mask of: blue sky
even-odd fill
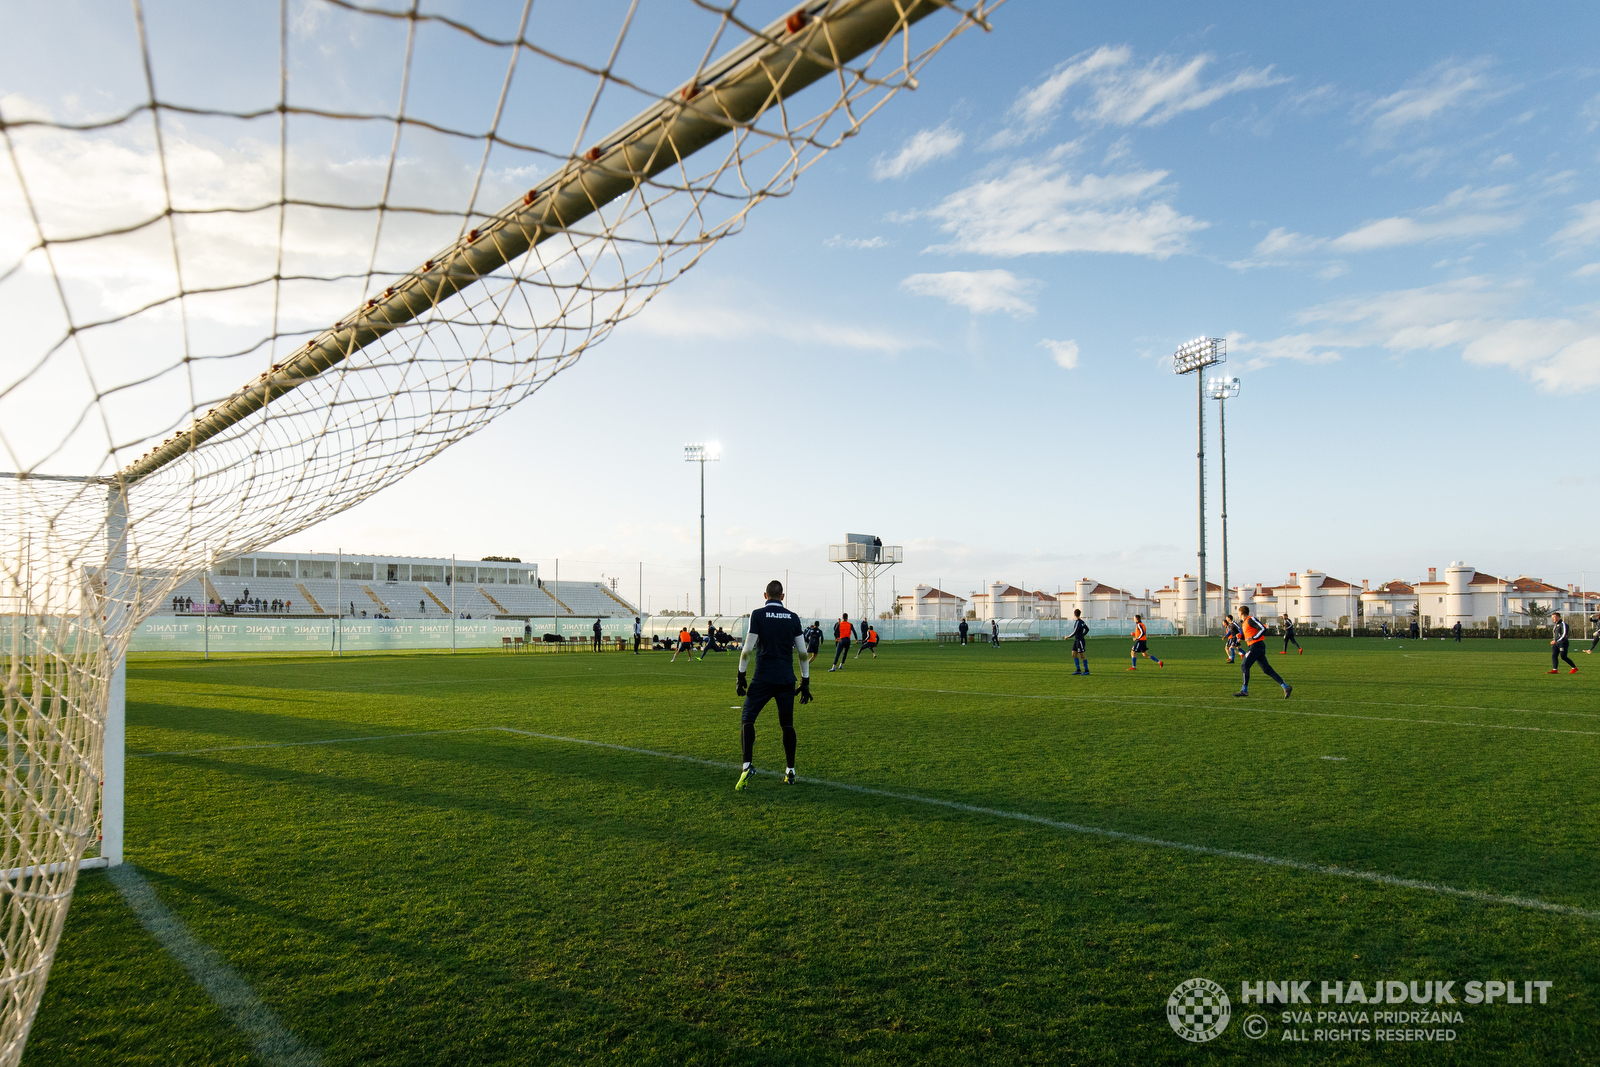
[[[1600,570],[1593,441],[1600,388],[1600,65],[1593,60],[1596,9],[1573,3],[1510,12],[1492,5],[1079,5],[1013,0],[995,14],[993,33],[963,36],[864,129],[632,321],[530,401],[379,497],[287,541],[288,548],[563,558],[563,576],[627,575],[646,562],[645,594],[658,610],[691,591],[697,550],[697,473],[679,458],[684,441],[719,440],[724,458],[708,471],[708,558],[724,568],[727,607],[774,572],[792,571],[805,609],[839,606],[824,547],[850,529],[908,546],[899,584],[938,580],[961,594],[995,578],[1053,589],[1086,575],[1142,590],[1195,567],[1195,387],[1171,374],[1172,349],[1197,334],[1227,337],[1242,393],[1229,407],[1230,554],[1234,581],[1276,581],[1310,566],[1349,580],[1411,577],[1455,559],[1566,583]],[[1215,456],[1211,457],[1212,578],[1219,568]]]

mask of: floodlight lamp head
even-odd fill
[[[720,445],[716,443],[697,443],[684,445],[684,457],[686,462],[702,462],[715,461],[720,458]]]
[[[1210,378],[1208,384],[1212,398],[1220,401],[1237,397],[1240,389],[1240,379],[1236,377],[1223,377],[1221,378]]]
[[[1199,371],[1214,364],[1224,362],[1226,358],[1226,339],[1220,338],[1200,337],[1184,344],[1174,353],[1174,370],[1176,374],[1183,375]]]

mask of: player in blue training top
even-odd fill
[[[1075,669],[1073,675],[1089,675],[1086,646],[1086,640],[1089,635],[1089,628],[1081,616],[1081,609],[1074,609],[1074,627],[1070,635],[1072,642],[1072,653]]]
[[[773,579],[766,588],[766,604],[751,612],[749,626],[739,660],[737,694],[745,698],[741,715],[743,765],[735,790],[745,789],[753,773],[753,754],[756,718],[769,700],[776,700],[787,761],[784,783],[795,784],[795,758],[797,739],[793,724],[793,706],[796,693],[793,654],[799,652],[801,676],[798,694],[802,705],[812,701],[809,683],[809,659],[800,619],[782,604],[784,590],[781,582]],[[752,651],[756,653],[755,681],[747,684],[746,669]]]
[[[1225,623],[1224,646],[1227,661],[1232,664],[1235,660],[1235,653],[1241,651],[1240,646],[1243,636],[1243,630],[1231,614],[1225,614],[1224,619]]]
[[[1559,672],[1559,660],[1564,660],[1570,668],[1569,674],[1578,674],[1578,669],[1568,654],[1569,644],[1569,628],[1560,612],[1553,612],[1550,617],[1552,634],[1551,647],[1552,667],[1547,673],[1554,674]]]

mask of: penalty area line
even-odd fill
[[[130,863],[110,868],[106,874],[142,925],[179,964],[235,1026],[247,1036],[258,1058],[270,1067],[317,1067],[323,1062],[319,1051],[298,1039],[250,986],[213,948],[198,939],[184,922],[158,898],[153,888]]]
[[[1122,842],[1366,882],[1397,888],[1405,888],[1488,903],[1573,916],[1591,920],[1600,920],[1600,911],[1520,896],[1498,894],[1381,873],[1183,842],[1069,822],[1026,813],[973,805],[951,800],[822,779],[806,778],[808,784],[866,795],[1024,823]],[[487,728],[539,739],[589,746],[727,770],[737,770],[736,764],[612,743],[549,734],[501,726]],[[775,772],[757,771],[760,775],[777,777]]]

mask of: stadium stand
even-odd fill
[[[641,613],[602,582],[561,582],[559,590],[540,582],[536,566],[483,566],[465,561],[454,564],[461,581],[451,581],[449,559],[306,555],[293,560],[245,557],[225,563],[181,585],[172,595],[194,600],[193,614],[201,614],[208,598],[239,614],[318,616],[338,613],[350,617],[430,618],[449,617],[453,605],[459,615],[480,618],[623,617]],[[167,603],[156,614],[190,614]],[[287,609],[269,610],[274,601],[288,605]],[[341,581],[334,573],[342,564],[346,576]],[[267,606],[256,610],[256,601]]]

